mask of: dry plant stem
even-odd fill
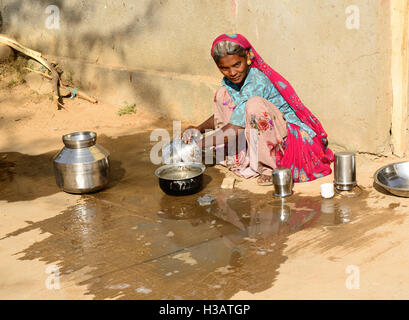
[[[51,78],[53,89],[53,94],[54,92],[53,98],[57,105],[57,108],[60,109],[63,107],[61,99],[59,92],[59,75],[58,73],[49,61],[42,57],[41,53],[27,48],[20,44],[15,40],[8,37],[4,35],[0,34],[0,43],[7,45],[16,50],[32,58],[40,63],[48,69],[49,69],[52,75],[52,80]]]
[[[50,76],[40,72],[38,72],[52,81],[54,95],[53,98],[57,104],[57,108],[59,109],[63,108],[61,97],[59,90],[59,84],[64,88],[70,89],[71,92],[73,88],[67,85],[62,82],[58,73],[53,65],[57,66],[57,62],[50,62],[43,57],[41,53],[25,47],[20,44],[15,40],[8,37],[4,35],[0,34],[0,43],[5,44],[22,53],[32,58],[40,63],[47,68],[51,72],[52,76]],[[82,98],[92,103],[97,103],[97,100],[93,98],[82,92],[78,91],[77,94],[79,98]],[[37,71],[27,68],[25,68],[35,72]]]
[[[77,91],[77,94],[76,94],[78,97],[88,101],[95,104],[98,101],[94,98],[89,96],[81,91]],[[25,69],[30,71],[41,75],[46,78],[51,80],[52,78],[51,76],[45,73],[25,67]],[[74,88],[70,86],[69,86],[60,79],[60,85],[62,88],[69,89],[71,92]]]

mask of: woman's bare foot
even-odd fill
[[[257,181],[258,185],[263,186],[268,186],[273,184],[272,181],[272,175],[268,175],[262,174],[258,177]]]

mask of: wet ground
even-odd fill
[[[77,204],[50,218],[37,222],[28,222],[28,226],[7,234],[3,239],[17,236],[35,229],[48,233],[49,237],[32,245],[21,252],[21,260],[38,260],[60,266],[60,273],[68,275],[85,268],[89,270],[83,278],[76,280],[79,285],[86,285],[88,292],[98,299],[114,298],[131,299],[228,299],[241,290],[256,293],[270,288],[277,279],[280,266],[288,259],[284,253],[288,236],[301,230],[314,229],[325,230],[325,237],[316,240],[323,247],[342,245],[346,242],[352,247],[370,239],[362,239],[366,229],[357,229],[354,224],[368,209],[365,200],[373,190],[363,189],[363,194],[357,198],[341,198],[325,199],[297,194],[284,199],[275,198],[271,186],[266,194],[256,194],[237,189],[229,190],[219,188],[225,175],[216,167],[208,167],[204,173],[204,189],[195,195],[179,197],[166,195],[160,189],[154,172],[157,167],[150,162],[149,153],[154,143],[149,142],[149,133],[111,139],[103,136],[98,138],[98,142],[111,152],[112,164],[112,179],[110,185],[103,191],[83,196]],[[52,161],[58,150],[41,155],[31,156],[15,153],[0,154],[0,199],[10,202],[30,200],[60,192],[55,184]],[[200,206],[196,199],[206,194],[212,195],[217,198],[210,206]],[[368,227],[381,223],[382,219],[376,213],[368,223]],[[392,210],[401,205],[397,202],[389,205],[388,209]],[[353,241],[343,241],[352,235],[356,236]]]

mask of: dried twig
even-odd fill
[[[76,94],[78,97],[88,101],[95,104],[98,101],[94,98],[89,96],[83,92],[78,90]],[[46,78],[50,80],[52,79],[52,76],[49,75],[40,71],[34,70],[30,68],[26,67],[25,68],[25,69],[30,71],[41,75]],[[72,92],[74,88],[73,87],[68,85],[60,79],[60,85],[62,88],[70,90]]]
[[[51,81],[52,81],[54,95],[53,98],[57,104],[57,108],[60,109],[62,102],[60,97],[58,83],[59,85],[59,75],[53,66],[46,59],[42,57],[41,53],[27,48],[20,44],[15,40],[4,35],[0,34],[0,43],[7,45],[16,50],[32,58],[40,63],[50,70],[52,77]]]
[[[62,83],[59,74],[53,65],[58,65],[54,62],[49,62],[46,58],[42,57],[41,53],[30,49],[25,47],[13,39],[4,35],[0,34],[0,43],[7,45],[16,50],[37,61],[47,68],[51,73],[51,77],[50,75],[46,75],[52,82],[53,90],[53,99],[56,103],[59,110],[63,107],[62,100],[59,90],[59,83],[63,87],[74,89],[69,86]],[[97,100],[81,92],[77,92],[78,97],[80,97],[93,103],[97,103]]]

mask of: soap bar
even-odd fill
[[[222,183],[221,186],[222,189],[232,189],[234,188],[235,178],[233,177],[227,177],[225,178],[224,179]]]

